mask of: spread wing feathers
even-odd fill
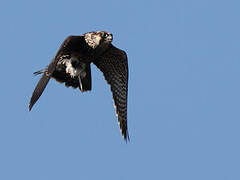
[[[75,51],[79,50],[73,47],[77,47],[80,48],[80,46],[76,46],[76,44],[80,44],[85,41],[83,36],[69,36],[69,37],[65,39],[65,40],[60,47],[57,53],[51,62],[43,73],[43,74],[36,87],[35,88],[30,101],[29,108],[29,110],[30,112],[33,106],[42,94],[53,73],[59,60],[67,56],[69,56],[71,51]],[[39,73],[36,72],[36,74],[38,74],[42,73],[39,71]]]
[[[94,64],[102,71],[106,80],[111,87],[111,90],[113,94],[114,103],[115,103],[116,112],[121,131],[124,138],[127,142],[129,139],[129,137],[127,125],[127,104],[128,82],[128,66],[127,57],[125,52],[111,45],[107,51],[99,58],[95,60],[94,59]]]

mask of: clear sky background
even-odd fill
[[[76,1],[25,1],[8,1],[0,1],[0,50],[1,54],[0,99],[0,180],[81,180],[161,180],[240,180],[240,13],[240,0],[184,0],[112,1],[108,0]],[[93,91],[86,93],[82,93],[51,80],[42,96],[30,113],[27,108],[32,92],[40,77],[34,77],[32,73],[46,66],[54,55],[65,38],[69,35],[76,35],[95,30],[105,30],[113,33],[115,46],[125,50],[128,54],[130,75],[129,79],[128,122],[131,142],[126,144],[121,136],[114,110],[112,96],[101,72],[92,64]]]

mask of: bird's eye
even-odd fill
[[[104,35],[105,38],[109,36],[106,32]]]

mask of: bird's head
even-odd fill
[[[84,34],[85,40],[89,46],[95,49],[97,47],[101,46],[105,46],[111,44],[111,43],[113,39],[113,37],[111,33],[104,31],[97,31],[95,32],[89,32]]]

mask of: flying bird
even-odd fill
[[[64,83],[66,87],[79,88],[81,92],[90,91],[92,87],[91,76],[91,69],[90,64],[93,63],[102,71],[107,83],[110,84],[110,88],[112,92],[120,129],[124,138],[127,142],[129,138],[127,123],[127,106],[128,84],[128,62],[126,53],[123,50],[119,49],[112,44],[113,37],[111,33],[104,31],[98,31],[94,32],[90,32],[77,36],[70,36],[66,38],[60,47],[55,56],[47,67],[34,73],[35,75],[42,74],[42,76],[35,88],[30,101],[29,112],[42,94],[50,79],[53,78],[60,83]]]

